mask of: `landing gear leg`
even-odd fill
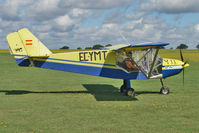
[[[133,88],[131,88],[130,80],[123,80],[123,84],[120,88],[120,92],[123,93],[124,92],[126,96],[135,96],[135,92]]]
[[[169,89],[166,85],[165,87],[161,78],[160,80],[162,87],[160,90],[160,93],[165,95],[169,94]]]

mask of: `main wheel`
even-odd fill
[[[169,88],[167,86],[163,86],[160,90],[160,93],[165,95],[169,94]]]
[[[128,88],[126,92],[125,93],[126,96],[130,96],[134,97],[135,96],[135,92],[133,88]]]

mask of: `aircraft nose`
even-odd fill
[[[189,63],[183,62],[184,64],[181,66],[184,68],[191,66],[188,64]]]

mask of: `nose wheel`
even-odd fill
[[[168,87],[166,85],[165,87],[161,78],[160,80],[162,87],[160,90],[160,93],[166,95],[168,95],[170,91]]]
[[[163,86],[160,90],[160,93],[165,95],[169,94],[169,88],[167,86]]]

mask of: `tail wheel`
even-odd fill
[[[135,92],[133,88],[128,88],[126,92],[125,93],[126,96],[130,96],[134,97],[135,96]]]
[[[160,89],[160,93],[166,95],[170,93],[168,92],[170,92],[168,87],[164,86]]]

